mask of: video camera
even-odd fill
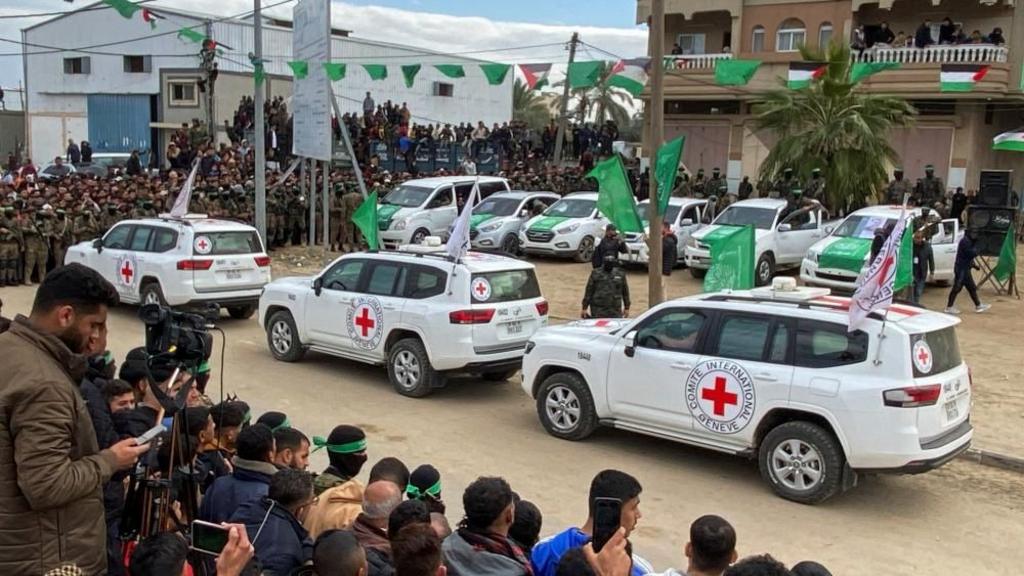
[[[178,312],[156,304],[148,304],[140,307],[139,316],[145,326],[145,346],[149,357],[174,361],[188,367],[194,367],[208,360],[212,353],[213,340],[209,331],[219,313],[219,308],[212,307],[203,314]]]

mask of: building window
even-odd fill
[[[168,105],[172,107],[194,107],[198,106],[199,102],[197,95],[197,88],[195,80],[175,80],[169,81],[167,90],[169,97]]]
[[[758,52],[763,52],[765,47],[765,28],[759,25],[754,27],[752,31],[751,52],[757,53]]]
[[[74,58],[63,58],[64,74],[89,74],[91,65],[90,57],[76,57]]]
[[[677,42],[681,49],[681,54],[686,55],[700,55],[705,54],[705,43],[706,35],[702,33],[683,33],[678,35]]]
[[[123,69],[125,73],[149,73],[151,70],[151,56],[131,55],[127,55],[123,57]]]
[[[776,52],[795,52],[799,50],[799,46],[805,43],[806,30],[803,22],[797,19],[788,19],[781,24],[777,33]]]
[[[434,82],[433,88],[433,95],[443,97],[453,97],[454,93],[454,85],[450,83],[440,82]]]
[[[818,42],[819,48],[823,50],[828,47],[833,35],[833,28],[830,22],[823,22],[819,29]]]

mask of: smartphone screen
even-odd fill
[[[226,545],[228,540],[228,529],[218,525],[196,520],[192,522],[191,540],[192,538],[191,548],[198,551],[216,556],[220,554],[223,549]]]
[[[615,498],[596,498],[595,503],[593,534],[593,539],[592,541],[594,553],[599,552],[608,541],[618,530],[620,526],[621,518],[622,501]]]

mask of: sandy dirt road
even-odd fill
[[[635,549],[661,569],[686,566],[681,551],[690,521],[706,512],[726,516],[738,529],[740,554],[770,552],[788,563],[810,558],[823,562],[837,574],[891,575],[940,573],[1017,574],[1024,555],[1018,543],[1024,540],[1024,477],[959,461],[932,473],[913,477],[867,477],[852,491],[816,508],[794,504],[775,497],[760,479],[753,462],[609,429],[582,443],[563,442],[546,435],[537,420],[533,404],[515,382],[497,385],[468,380],[456,381],[430,398],[414,401],[393,393],[382,370],[311,353],[298,365],[273,361],[257,321],[222,321],[227,337],[224,389],[250,402],[256,415],[271,408],[286,411],[294,425],[309,435],[324,435],[337,423],[361,424],[369,433],[371,462],[388,455],[398,456],[409,464],[432,463],[442,471],[450,519],[460,519],[462,487],[479,475],[503,475],[522,496],[537,503],[544,513],[544,535],[585,520],[587,487],[593,473],[610,466],[634,473],[643,482],[642,519],[634,537]],[[576,296],[567,285],[576,266],[541,263],[544,291],[555,301],[554,315],[572,315]],[[135,308],[121,307],[110,315],[110,347],[120,359],[143,339]],[[0,288],[5,315],[28,312],[34,292],[33,288]],[[313,457],[313,469],[322,469],[327,461],[321,452]],[[219,355],[214,361],[215,372],[222,364]]]

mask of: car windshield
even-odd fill
[[[881,216],[851,215],[836,229],[833,235],[839,237],[843,237],[867,239],[872,239],[876,230],[887,226],[896,222],[895,218],[888,218]]]
[[[479,203],[473,210],[473,214],[488,214],[498,216],[508,216],[514,214],[521,201],[519,198],[508,198],[490,197]]]
[[[259,236],[257,231],[238,231],[210,232],[197,232],[195,240],[193,244],[194,254],[198,256],[237,255],[245,254],[262,253],[263,251]],[[207,247],[207,241],[211,246]]]
[[[596,206],[596,200],[574,199],[565,198],[558,201],[546,210],[543,215],[546,216],[555,216],[571,218],[583,218],[591,216]]]
[[[433,188],[404,185],[400,185],[394,189],[382,199],[382,204],[390,204],[405,207],[418,207],[425,203],[428,198],[433,191]]]
[[[93,156],[92,163],[98,165],[106,167],[122,167],[126,165],[128,157],[112,156]]]
[[[764,208],[758,207],[733,205],[729,207],[715,219],[714,224],[740,226],[753,225],[756,229],[770,230],[774,223],[777,211],[771,208]]]
[[[673,224],[677,223],[677,218],[681,209],[681,206],[669,204],[663,219]],[[637,204],[637,213],[640,218],[641,222],[648,223],[648,215],[647,213],[649,201],[644,201]]]

